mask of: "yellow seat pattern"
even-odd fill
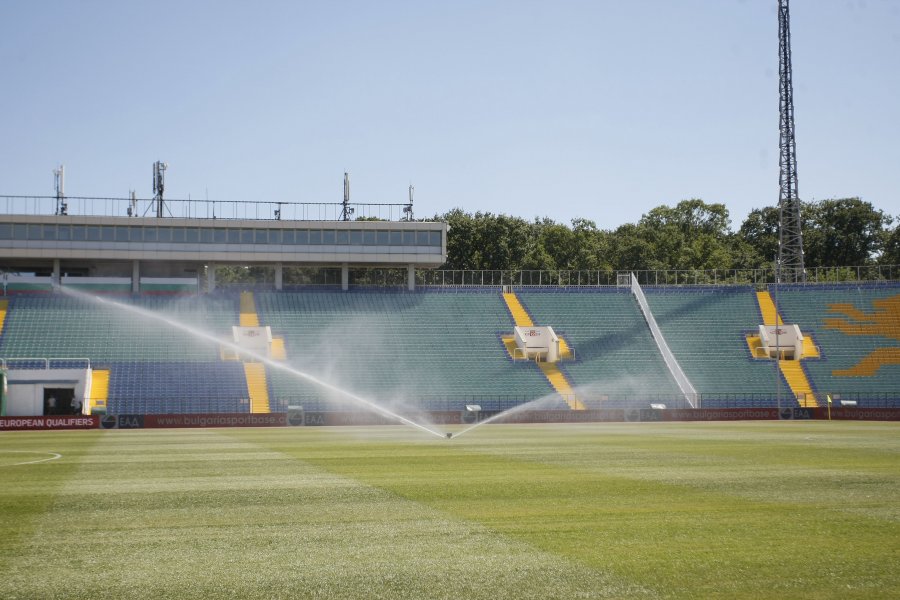
[[[847,303],[837,303],[829,305],[829,312],[845,315],[840,318],[824,318],[825,328],[839,331],[849,336],[879,336],[900,341],[900,294],[892,297],[873,300],[873,311],[869,313],[858,310],[854,305]],[[831,373],[835,376],[873,376],[883,366],[900,364],[900,348],[892,346],[874,349],[853,366],[847,369],[835,370]]]

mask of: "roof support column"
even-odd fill
[[[346,292],[349,288],[349,268],[348,263],[343,263],[341,267],[341,289]]]
[[[57,286],[61,284],[61,279],[60,270],[61,272],[60,263],[60,259],[54,259],[52,269],[52,280],[53,284]]]
[[[283,263],[279,262],[275,264],[275,289],[278,291],[282,291],[283,287]]]
[[[415,291],[415,266],[412,264],[408,264],[407,271],[408,269],[408,291]]]
[[[216,288],[216,263],[210,262],[207,266],[207,292],[210,293],[214,292]]]
[[[132,294],[140,294],[140,264],[138,260],[134,260],[132,263]]]

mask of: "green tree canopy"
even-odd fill
[[[624,224],[613,230],[601,230],[594,221],[578,218],[567,225],[545,218],[530,222],[518,217],[488,213],[469,213],[456,209],[434,218],[449,223],[447,269],[634,270],[661,269],[696,270],[757,268],[772,265],[778,251],[779,212],[777,207],[754,208],[736,231],[732,232],[729,211],[724,204],[688,199],[671,206],[663,205],[653,208],[636,223]],[[806,267],[900,264],[900,234],[890,228],[891,218],[858,197],[801,203]]]

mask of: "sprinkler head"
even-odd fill
[[[452,439],[453,435],[454,434],[449,432],[445,434],[447,439]]]

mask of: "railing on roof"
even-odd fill
[[[342,221],[343,204],[339,202],[325,203],[286,201],[239,201],[196,199],[164,199],[164,216],[168,218],[227,219],[305,221]],[[143,198],[136,199],[136,209],[129,215],[132,204],[131,198],[66,196],[67,210],[66,214],[70,216],[115,216],[154,217],[153,199]],[[0,214],[15,215],[55,215],[58,204],[57,196],[28,196],[0,195]],[[408,207],[408,203],[350,203],[355,218],[395,221],[405,220],[408,214],[404,209]]]
[[[776,283],[774,268],[768,267],[757,269],[700,270],[532,270],[418,270],[416,285],[449,286],[541,286],[584,287],[617,286],[624,280],[630,282],[632,272],[642,286],[699,285],[762,285]],[[811,268],[807,270],[807,284],[860,282],[882,283],[900,281],[900,265],[865,265],[861,266]]]

